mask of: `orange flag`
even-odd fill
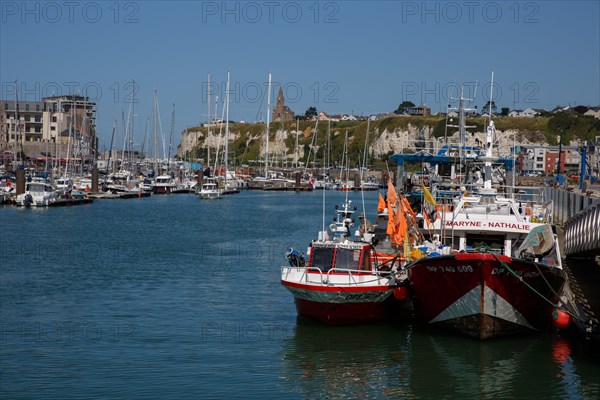
[[[386,234],[390,235],[390,239],[395,232],[395,228],[394,213],[392,206],[390,202],[389,201],[387,206],[388,210],[388,221],[386,230]]]
[[[381,213],[386,208],[386,204],[384,199],[380,192],[379,195],[379,200],[377,209],[378,213]]]
[[[399,244],[403,242],[405,236],[407,231],[407,223],[406,219],[405,210],[402,203],[400,203],[396,215],[394,216],[395,230],[395,242]]]
[[[402,204],[405,210],[409,212],[412,215],[413,219],[416,218],[416,214],[415,213],[410,205],[410,204],[405,196],[402,196],[401,201]]]
[[[388,182],[388,191],[387,198],[388,204],[396,205],[395,204],[399,198],[392,182],[391,177]]]
[[[427,212],[424,207],[423,210],[423,214],[426,226],[425,224],[425,226],[429,229],[431,229],[431,225],[432,225],[429,217]]]

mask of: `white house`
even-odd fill
[[[524,110],[520,113],[521,118],[522,117],[534,117],[540,114],[542,112],[538,109],[528,108]]]
[[[321,111],[318,115],[318,120],[321,121],[327,121],[329,120],[329,116],[325,112]]]
[[[546,110],[542,109],[526,108],[528,109],[522,110],[513,110],[507,115],[510,117],[534,117],[541,114],[542,112],[546,112]]]
[[[595,118],[600,119],[600,107],[595,107],[597,108],[591,108],[582,115],[586,116],[590,116]]]

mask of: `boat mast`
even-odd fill
[[[295,151],[295,169],[299,168],[298,167],[298,147],[299,129],[299,118],[297,118],[296,130]]]
[[[169,145],[168,149],[167,168],[168,173],[170,170],[170,153],[172,145],[172,141],[173,137],[175,122],[175,103],[173,103],[172,112],[172,116],[170,134]]]
[[[136,81],[132,80],[131,104],[131,112],[129,124],[130,124],[129,135],[129,145],[128,156],[129,166],[132,172],[133,170],[132,166],[133,162],[133,144],[134,138],[133,134],[134,132],[135,102],[135,82]]]
[[[230,72],[229,70],[227,75],[226,94],[226,111],[225,116],[226,120],[225,125],[225,135],[224,142],[225,140],[224,153],[224,169],[225,167],[224,175],[225,189],[227,189],[227,184],[228,162],[228,150],[229,128],[229,107],[230,85]]]
[[[131,109],[132,103],[130,103],[129,112],[128,110],[127,124],[125,121],[124,113],[122,110],[122,117],[123,139],[123,145],[121,155],[121,170],[124,170],[125,160],[125,152],[128,147],[128,132],[130,125],[131,113]]]
[[[489,116],[489,124],[487,128],[486,137],[486,148],[484,168],[484,190],[489,191],[492,189],[492,170],[493,148],[493,144],[495,129],[494,123],[492,119],[492,109],[493,83],[494,73],[492,70],[491,87],[490,85]]]
[[[68,140],[67,147],[67,155],[65,169],[63,176],[66,179],[69,173],[69,159],[71,156],[71,135],[73,134],[73,130],[74,108],[74,95],[72,95],[71,110],[71,119],[70,123]]]
[[[367,152],[369,141],[370,119],[370,117],[367,121],[367,129],[365,137],[365,144],[363,156],[363,164],[360,170],[360,184],[362,204],[364,218],[366,221],[365,209],[366,211],[365,203],[363,185],[363,171],[367,171]]]
[[[153,167],[156,176],[158,173],[158,164],[157,166],[158,158],[158,127],[157,96],[157,92],[155,89],[154,93],[153,110],[153,134],[154,138],[153,143],[154,163]]]
[[[150,120],[148,117],[145,129],[144,138],[142,142],[140,153],[140,160],[142,160],[146,147],[147,138],[149,129]]]
[[[211,130],[211,123],[212,125],[211,116],[211,108],[210,104],[211,100],[211,90],[210,75],[210,71],[208,74],[208,84],[207,99],[208,115],[207,120],[208,118],[207,137],[205,142],[207,149],[207,164],[210,168],[210,148],[209,141]]]
[[[271,96],[271,72],[268,75],[268,91],[267,95],[268,99],[267,104],[267,110],[266,133],[266,141],[265,162],[265,178],[268,178],[269,158],[269,130],[270,118]]]
[[[451,98],[451,100],[458,100],[459,102],[458,112],[459,124],[457,125],[447,125],[447,127],[453,127],[459,129],[459,173],[463,172],[462,171],[462,167],[465,162],[465,156],[464,152],[466,143],[466,129],[470,128],[474,128],[476,126],[466,126],[466,111],[473,111],[474,109],[469,108],[465,108],[465,100],[471,101],[474,99],[466,99],[464,96],[464,86],[461,86],[461,94],[459,98]],[[467,173],[465,174],[464,179],[466,184]],[[456,110],[456,108],[450,108],[449,106],[448,110]]]
[[[221,120],[219,128],[219,133],[216,150],[215,153],[215,171],[217,171],[217,166],[219,162],[219,152],[221,144],[221,140],[223,133],[223,123],[225,116],[225,111],[226,109],[225,100],[224,103],[221,115]]]
[[[215,149],[215,157],[214,166],[213,170],[216,175],[218,161],[220,145],[221,138],[223,126],[223,116],[219,125],[219,133],[217,143],[217,145]],[[215,114],[214,121],[218,121],[218,96],[216,96],[215,99]],[[224,106],[223,109],[222,114],[224,110]]]
[[[107,164],[106,167],[106,175],[108,175],[109,166],[110,166],[111,159],[113,148],[113,144],[117,127],[116,118],[114,120],[113,127],[113,131],[112,133],[110,146]]]
[[[18,99],[18,88],[17,81],[15,81],[15,116],[14,135],[13,158],[14,159],[13,164],[13,169],[16,171],[18,152],[18,141],[17,137],[20,130],[19,104]]]

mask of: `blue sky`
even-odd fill
[[[488,98],[491,71],[495,71],[495,102],[500,108],[551,108],[559,104],[600,105],[600,1],[428,1],[231,1],[123,1],[22,2],[0,1],[0,74],[2,99],[14,100],[14,80],[19,82],[19,98],[34,101],[50,94],[86,93],[98,103],[97,124],[102,147],[109,144],[113,121],[128,113],[132,79],[136,81],[135,142],[141,142],[147,118],[152,117],[152,95],[157,90],[164,133],[170,131],[172,103],[176,106],[175,142],[183,130],[206,120],[207,107],[206,98],[207,76],[209,71],[223,101],[227,71],[232,71],[230,119],[251,122],[266,119],[266,82],[269,71],[277,85],[283,85],[290,108],[302,115],[309,106],[331,113],[367,114],[393,111],[403,99],[426,104],[436,112],[445,109],[449,95],[455,95],[461,83],[480,108]]]

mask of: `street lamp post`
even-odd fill
[[[563,181],[561,174],[561,169],[562,149],[562,137],[563,131],[561,128],[559,136],[559,151],[557,167],[557,175],[555,181],[558,185],[562,185]]]

